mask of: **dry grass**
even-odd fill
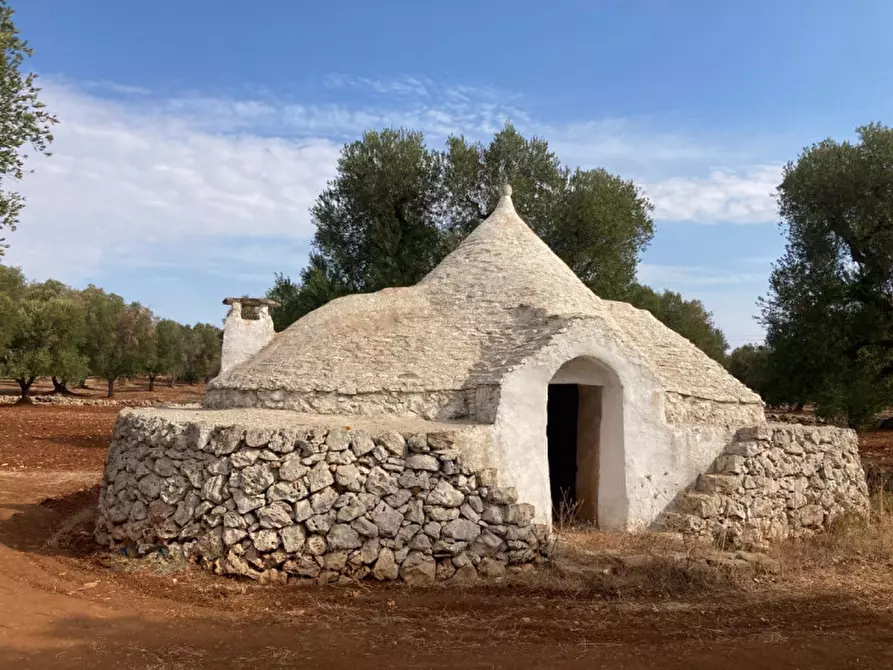
[[[707,562],[717,554],[708,545],[683,538],[677,534],[649,532],[637,533],[621,533],[599,532],[586,527],[568,526],[562,528],[556,524],[560,538],[554,549],[551,563],[539,570],[509,574],[503,582],[485,583],[487,588],[510,588],[516,591],[554,596],[611,600],[650,598],[695,598],[738,587],[745,574],[720,564]]]
[[[60,550],[66,552],[71,552],[91,538],[96,516],[96,510],[91,507],[85,507],[64,519],[45,543],[45,548],[53,550]]]
[[[810,538],[782,543],[773,548],[772,553],[789,570],[812,572],[836,566],[844,566],[856,564],[870,564],[880,567],[893,567],[893,494],[881,488],[872,495],[870,513],[867,517],[853,514],[844,515],[835,520],[828,531]]]

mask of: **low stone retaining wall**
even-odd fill
[[[735,439],[716,460],[710,472],[700,476],[692,490],[681,495],[666,516],[664,527],[714,539],[730,546],[762,546],[771,541],[793,537],[804,537],[828,528],[835,519],[846,513],[867,514],[869,505],[865,475],[860,462],[856,432],[848,429],[780,424],[768,424],[738,431]]]
[[[46,395],[29,395],[29,399],[33,404],[44,405],[73,406],[91,406],[150,407],[187,408],[200,408],[199,403],[172,403],[161,400],[155,400],[147,399],[143,400],[92,398],[85,398],[74,396],[48,394]],[[15,404],[20,400],[20,396],[5,395],[0,397],[0,405],[9,404]]]
[[[508,566],[528,565],[542,560],[548,545],[547,529],[533,524],[534,506],[518,502],[514,489],[497,487],[495,470],[474,470],[464,465],[449,431],[354,430],[336,425],[270,426],[268,420],[222,425],[184,418],[188,413],[159,410],[127,410],[118,419],[103,478],[96,538],[102,543],[146,553],[163,546],[182,555],[195,557],[206,567],[218,573],[284,580],[291,576],[330,581],[342,576],[425,583],[438,579],[468,579],[501,576]]]

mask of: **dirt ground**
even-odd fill
[[[93,544],[90,531],[106,444],[118,407],[0,406],[0,668],[148,668],[165,669],[246,667],[405,668],[727,668],[893,668],[893,559],[828,556],[827,564],[790,566],[782,574],[718,581],[692,579],[690,575],[669,573],[664,581],[633,574],[577,581],[553,576],[533,577],[515,584],[418,589],[362,583],[343,586],[269,586],[226,579],[156,561],[133,562],[104,552]],[[872,451],[889,452],[893,438],[871,437]]]

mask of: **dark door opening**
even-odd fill
[[[577,455],[579,401],[579,389],[577,384],[549,384],[548,389],[547,412],[547,438],[548,460],[553,516],[562,516],[573,513],[576,503]]]
[[[598,500],[602,390],[601,386],[569,384],[550,384],[548,388],[547,413],[547,448],[553,517],[564,522],[577,520],[598,524]]]

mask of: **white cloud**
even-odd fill
[[[586,166],[603,165],[643,184],[656,206],[656,219],[706,221],[772,221],[775,207],[769,195],[777,182],[778,167],[767,166],[740,171],[718,170],[703,178],[691,177],[708,164],[735,156],[703,142],[670,133],[652,132],[625,120],[590,121],[558,125],[536,120],[522,107],[523,99],[496,89],[439,85],[427,79],[372,80],[340,76],[327,81],[333,91],[371,91],[375,100],[314,104],[260,92],[238,96],[192,92],[168,96],[118,83],[43,81],[45,102],[60,119],[52,158],[36,160],[20,188],[28,199],[19,230],[6,236],[12,246],[5,261],[22,265],[27,275],[38,279],[52,276],[74,284],[132,269],[164,271],[187,264],[211,283],[224,274],[233,280],[263,282],[276,270],[297,271],[312,235],[308,209],[334,171],[340,144],[369,128],[390,125],[421,129],[436,144],[452,132],[483,140],[510,118],[526,133],[545,135],[565,162]],[[661,270],[665,276],[674,271],[673,285],[706,287],[733,281],[687,269]],[[644,266],[645,275],[659,270]]]
[[[242,134],[212,133],[193,122],[192,116],[148,113],[137,105],[99,99],[64,86],[44,85],[46,103],[61,117],[51,158],[33,161],[35,170],[21,185],[28,202],[18,231],[10,235],[9,262],[20,263],[31,277],[57,276],[73,283],[136,255],[148,260],[186,239],[193,240],[193,252],[201,254],[202,240],[244,236],[267,236],[305,240],[311,235],[308,208],[333,173],[339,146],[326,138],[289,139]]]
[[[741,170],[715,169],[706,178],[688,177],[675,177],[644,185],[645,190],[655,205],[655,219],[671,221],[692,221],[706,223],[730,222],[741,223],[764,223],[777,219],[777,212],[774,194],[781,177],[781,165],[764,165]]]

